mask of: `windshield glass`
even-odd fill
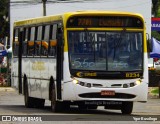
[[[68,34],[69,52],[70,68],[73,69],[77,70],[106,71],[127,71],[142,70],[142,51],[143,53],[142,46],[142,32],[131,32],[121,31],[117,32],[101,31],[91,31],[85,30],[87,31],[69,31]]]

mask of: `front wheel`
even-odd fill
[[[51,108],[53,112],[57,112],[61,111],[62,107],[61,109],[61,103],[57,101],[56,100],[56,93],[54,84],[53,84],[51,92]]]
[[[122,102],[121,110],[122,114],[131,114],[133,109],[133,102]]]

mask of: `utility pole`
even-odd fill
[[[46,16],[46,4],[47,0],[42,0],[43,4],[43,16]]]
[[[7,86],[11,86],[11,76],[10,67],[11,61],[9,56],[7,53]],[[8,32],[7,45],[7,49],[11,48],[10,47],[10,35],[11,37],[10,32],[10,4],[11,0],[8,0],[8,20],[9,24],[8,28]]]
[[[8,35],[7,45],[7,49],[11,48],[10,47],[10,4],[11,0],[8,0],[8,20],[9,24]]]

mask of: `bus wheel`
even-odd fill
[[[55,86],[53,84],[51,94],[51,108],[53,112],[57,112],[61,110],[60,102],[56,101],[56,95]]]
[[[32,97],[29,97],[28,88],[28,83],[27,78],[24,78],[24,98],[25,106],[28,108],[30,108],[34,106],[34,101],[33,103],[34,99],[33,101]]]
[[[131,114],[133,109],[133,102],[122,102],[121,110],[122,114]]]

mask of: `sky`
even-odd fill
[[[151,30],[151,0],[85,0],[75,0],[73,0],[78,2],[76,2],[70,3],[62,1],[63,2],[55,3],[47,3],[46,7],[47,9],[47,15],[60,14],[64,13],[65,12],[73,11],[92,10],[98,10],[117,11],[125,11],[130,12],[139,13],[143,15],[145,19],[147,28],[147,33],[150,34]],[[43,8],[42,3],[35,4],[34,1],[42,1],[40,0],[11,0],[11,32],[12,34],[13,26],[13,22],[19,20],[27,19],[29,18],[33,18],[41,16],[43,16]],[[26,4],[14,4],[12,3],[16,1],[31,1],[34,3]],[[54,0],[47,0],[50,1],[56,1]]]

